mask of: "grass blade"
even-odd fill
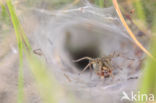
[[[20,29],[20,25],[16,15],[15,12],[14,8],[10,0],[7,0],[7,5],[9,12],[12,23],[14,28],[18,44],[19,54],[19,62],[20,60],[19,64],[19,68],[18,79],[18,92],[17,103],[23,103],[24,99],[24,84],[23,69],[23,46],[22,39],[20,35],[21,31]]]
[[[20,64],[19,68],[18,83],[18,98],[17,103],[23,103],[24,101],[24,85],[23,68],[23,53],[25,53],[30,66],[30,69],[35,79],[38,86],[38,89],[40,93],[44,103],[58,103],[59,98],[58,97],[59,94],[63,93],[63,91],[56,82],[54,78],[48,74],[48,72],[44,64],[33,55],[31,51],[31,47],[28,40],[20,23],[17,17],[16,13],[12,4],[11,0],[7,0],[7,5],[9,12],[10,16],[15,32],[18,44],[19,54]]]

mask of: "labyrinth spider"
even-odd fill
[[[98,58],[84,57],[77,60],[74,60],[74,62],[78,62],[86,59],[90,61],[89,62],[87,65],[80,73],[84,72],[89,66],[90,70],[92,70],[92,66],[94,71],[95,69],[96,74],[101,78],[106,78],[111,76],[113,80],[114,77],[112,72],[113,68],[111,61],[112,61],[112,58],[119,57],[120,55],[121,54],[117,54],[114,52],[113,54],[103,57],[99,58],[101,57]]]

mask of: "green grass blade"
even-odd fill
[[[102,9],[104,6],[104,0],[99,0],[99,5]]]
[[[147,59],[145,65],[146,63],[144,70],[145,68],[144,73],[141,85],[141,89],[140,89],[142,94],[150,94],[152,93],[156,98],[156,59],[152,60],[154,59],[149,58]],[[151,44],[151,52],[154,57],[156,57],[156,14],[155,12],[153,16],[154,16],[152,31],[153,32],[152,35],[153,33],[152,37],[153,36]]]
[[[99,0],[94,0],[95,3],[98,7],[99,3]]]
[[[137,18],[143,22],[146,22],[146,18],[145,14],[142,3],[140,0],[135,0],[134,3],[135,10]]]
[[[39,91],[44,102],[45,103],[58,103],[57,98],[56,96],[58,95],[60,90],[61,90],[57,84],[54,78],[51,77],[47,70],[47,69],[44,64],[40,61],[34,56],[29,54],[27,54],[29,64],[30,64],[31,71],[35,78],[38,88]]]
[[[56,87],[56,83],[54,78],[53,80],[49,75],[44,64],[34,57],[31,53],[31,48],[28,40],[17,17],[13,6],[11,2],[11,0],[8,0],[7,3],[7,4],[9,11],[12,23],[16,34],[16,39],[17,37],[19,51],[20,63],[19,73],[18,84],[18,103],[23,103],[24,101],[24,88],[23,65],[23,51],[24,49],[24,53],[27,54],[26,56],[28,60],[29,64],[30,65],[32,74],[33,74],[39,89],[41,96],[43,99],[44,103],[56,103],[58,102],[57,95],[60,93],[57,93],[61,90],[58,85]]]
[[[7,4],[9,11],[13,26],[16,34],[16,37],[19,45],[20,44],[23,42],[24,42],[26,47],[27,47],[30,52],[31,48],[31,47],[28,40],[22,27],[19,21],[15,11],[14,7],[11,2],[11,0],[7,0]]]
[[[9,15],[5,6],[6,5],[4,5],[1,3],[0,2],[1,12],[0,21],[9,25],[9,21],[10,21]]]
[[[22,43],[19,48],[19,58],[20,56],[19,62],[20,60],[19,64],[19,68],[18,79],[18,99],[17,103],[23,103],[24,101],[24,81],[23,68],[23,49],[22,45],[23,47]]]
[[[148,58],[145,64],[145,68],[143,77],[141,85],[141,90],[140,88],[141,94],[154,94],[152,95],[156,96],[156,61],[150,58]],[[154,38],[154,40],[152,42],[151,50],[153,55],[156,57],[156,53],[155,55],[156,51],[156,46],[155,48],[156,42],[156,38]]]
[[[9,11],[10,17],[14,28],[18,44],[19,54],[19,62],[20,60],[19,64],[19,68],[18,79],[18,92],[17,103],[23,103],[24,101],[24,84],[23,69],[23,45],[21,35],[20,37],[21,32],[20,28],[20,24],[17,17],[13,6],[10,0],[7,1],[7,6]]]
[[[49,74],[46,67],[44,63],[43,63],[35,57],[32,53],[32,51],[31,46],[19,21],[17,16],[13,5],[12,4],[11,0],[7,0],[7,5],[9,13],[11,20],[12,23],[14,28],[17,40],[19,52],[19,59],[20,61],[19,66],[18,83],[18,94],[17,103],[24,103],[24,83],[23,66],[23,55],[26,54],[26,58],[28,61],[30,68],[31,71],[35,79],[36,84],[37,82],[38,89],[40,93],[42,100],[43,98],[43,103],[58,103],[59,99],[60,101],[59,95],[64,95],[63,89],[58,84],[53,76],[50,75],[52,74]],[[75,99],[74,100],[72,95],[70,99],[71,101],[75,101]],[[73,102],[75,103],[77,102]]]
[[[100,7],[103,8],[104,6],[104,0],[94,0],[95,4]]]

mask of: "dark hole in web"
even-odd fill
[[[73,60],[76,60],[87,56],[88,57],[95,58],[99,56],[98,53],[99,55],[98,51],[97,51],[93,49],[82,49],[84,50],[80,50],[75,52],[71,52],[70,54]],[[85,60],[87,59],[77,62],[74,63],[81,72],[85,67],[86,67],[89,62],[89,60]],[[90,69],[88,68],[86,71],[87,71]]]
[[[72,60],[71,61],[79,59],[84,57],[88,57],[95,58],[99,57],[100,53],[98,43],[98,39],[97,41],[95,37],[95,40],[92,40],[95,42],[90,42],[87,44],[83,44],[85,45],[81,44],[82,45],[84,46],[80,46],[74,45],[75,43],[76,42],[71,40],[75,37],[74,36],[72,33],[73,32],[67,31],[65,35],[65,41],[64,45],[65,49],[70,56]],[[81,71],[86,67],[89,62],[90,61],[85,59],[83,60],[82,60],[78,62],[72,62],[77,68],[77,69]],[[78,38],[80,43],[81,41],[81,37],[77,37],[77,40]],[[89,38],[90,40],[89,36],[88,38],[85,39],[89,41],[90,41]],[[88,68],[86,71],[87,71],[90,69]]]

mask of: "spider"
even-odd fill
[[[92,70],[92,66],[93,67],[97,75],[101,78],[106,78],[112,76],[110,77],[114,78],[112,72],[113,67],[112,66],[111,61],[113,57],[118,57],[119,55],[120,54],[115,54],[115,52],[111,55],[110,55],[103,57],[99,58],[101,57],[96,58],[86,57],[81,58],[77,60],[74,60],[74,62],[78,62],[86,59],[90,61],[89,62],[86,66],[80,73],[80,74],[85,71],[89,66],[91,71]]]
[[[120,54],[116,54],[114,51],[114,53],[104,57],[99,58],[101,57],[96,58],[86,57],[81,58],[77,60],[72,61],[74,62],[78,62],[86,59],[90,61],[89,62],[86,66],[80,73],[80,74],[85,71],[89,66],[90,70],[92,70],[92,66],[98,76],[102,79],[105,78],[107,78],[111,76],[113,80],[114,78],[112,71],[113,69],[112,62],[111,64],[112,58],[113,58],[121,56]],[[128,57],[127,59],[129,59]]]

